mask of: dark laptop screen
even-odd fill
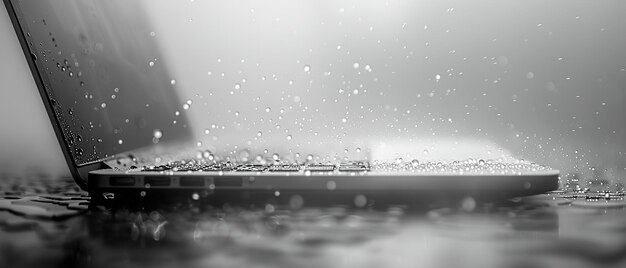
[[[185,139],[189,137],[188,123],[184,115],[177,115],[179,101],[158,45],[150,34],[150,25],[140,4],[135,1],[78,1],[15,1],[19,19],[40,74],[46,87],[49,98],[75,163],[80,164],[98,160],[118,153],[161,142]],[[157,60],[159,64],[148,64]]]

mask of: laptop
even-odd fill
[[[359,207],[382,203],[405,204],[440,198],[506,198],[544,193],[558,188],[559,171],[527,161],[506,159],[459,159],[447,161],[429,161],[421,158],[380,160],[371,155],[355,159],[336,157],[336,153],[317,147],[314,142],[309,148],[318,150],[315,154],[299,153],[279,148],[254,152],[235,145],[235,153],[218,153],[214,150],[205,150],[197,138],[199,126],[185,112],[192,104],[191,100],[185,101],[180,90],[181,80],[175,80],[162,52],[167,43],[159,41],[146,12],[138,1],[25,1],[3,0],[71,173],[77,185],[91,194],[94,201],[114,203],[132,200],[163,200],[182,197],[194,200],[213,200],[245,203],[279,201],[307,204],[345,202]],[[232,143],[251,144],[250,139],[244,139],[234,134],[232,139],[214,139],[211,146],[233,148]],[[266,135],[260,131],[251,140],[256,141]],[[290,156],[285,158],[273,151],[287,151]],[[220,129],[219,125],[210,127],[203,131],[207,134],[215,129]],[[259,125],[272,124],[270,119],[253,123]],[[311,66],[304,64],[303,72],[311,72]],[[372,151],[367,148],[356,148],[355,152]],[[273,146],[286,147],[280,141]],[[353,63],[354,69],[360,68],[359,63]],[[298,102],[299,96],[290,96]],[[240,83],[233,87],[239,91]]]

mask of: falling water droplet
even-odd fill
[[[157,139],[160,139],[161,138],[163,134],[161,130],[157,129],[156,128],[153,132],[153,137]]]

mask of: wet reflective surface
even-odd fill
[[[86,206],[90,198],[80,191],[69,178],[57,180],[3,176],[0,187],[0,267],[39,267],[44,266],[79,267],[366,267],[623,267],[626,263],[626,204],[621,193],[590,194],[559,192],[525,198],[486,203],[467,198],[456,205],[415,210],[407,206],[370,207],[355,209],[349,206],[306,207],[294,210],[279,204],[243,208],[226,205],[218,207],[203,203],[186,202],[159,206],[135,204],[125,208],[108,208],[92,204],[89,210]],[[55,213],[33,214],[41,210]]]

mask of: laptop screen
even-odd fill
[[[20,22],[47,93],[64,136],[65,141],[76,164],[81,164],[99,160],[123,152],[163,142],[188,139],[191,133],[185,116],[176,114],[180,101],[174,85],[170,83],[171,78],[167,65],[162,62],[159,45],[150,34],[150,23],[140,3],[132,1],[19,1],[15,2]],[[157,62],[154,66],[147,62]],[[157,133],[169,133],[162,136]]]
[[[19,1],[32,44],[47,80],[67,137],[84,155],[74,154],[78,163],[177,138],[187,131],[202,158],[206,153],[244,160],[263,158],[303,161],[310,157],[320,160],[400,158],[405,161],[438,159],[497,158],[507,156],[528,159],[570,172],[592,173],[596,167],[617,175],[624,174],[626,147],[625,93],[626,77],[626,33],[623,1],[330,1]]]

